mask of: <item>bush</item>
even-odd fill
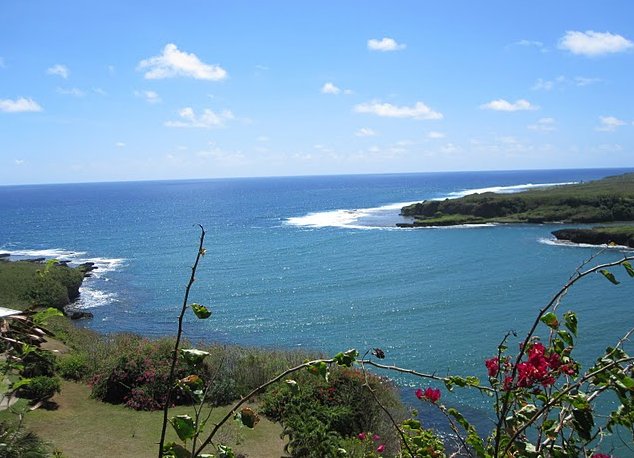
[[[86,353],[73,353],[68,355],[58,358],[56,368],[58,375],[67,380],[79,381],[85,379],[88,369],[88,361]]]
[[[328,381],[307,373],[297,374],[298,391],[296,392],[286,383],[277,384],[263,396],[261,412],[273,420],[280,421],[284,426],[284,434],[289,437],[289,450],[293,456],[327,456],[340,446],[342,438],[354,437],[360,433],[373,430],[388,442],[397,443],[396,433],[385,413],[379,406],[366,386],[366,376],[359,370],[342,367],[331,368]],[[367,374],[367,383],[377,395],[383,405],[387,407],[397,419],[403,419],[405,413],[394,385],[387,380],[372,374]],[[320,450],[314,454],[304,455],[305,450]],[[315,447],[315,443],[320,443],[320,447]]]
[[[55,371],[55,356],[50,352],[38,349],[31,350],[23,358],[22,362],[24,366],[21,372],[22,377],[31,378],[39,376],[46,376],[50,377],[54,375]]]
[[[20,388],[19,393],[20,397],[38,401],[49,399],[56,393],[60,393],[60,379],[56,377],[40,376],[32,378],[28,384]]]

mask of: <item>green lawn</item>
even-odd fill
[[[156,457],[162,421],[162,412],[139,412],[121,406],[106,404],[89,398],[90,388],[84,385],[70,382],[63,382],[61,393],[53,398],[59,407],[55,410],[40,409],[27,413],[25,422],[26,428],[35,432],[43,439],[51,444],[67,458],[106,457]],[[240,428],[232,421],[220,431],[217,440],[233,447],[236,452],[251,457],[259,457],[263,458],[283,456],[284,441],[280,438],[281,426],[263,418],[254,429]],[[170,415],[181,414],[193,414],[193,409],[185,407],[177,407],[170,411]],[[209,422],[209,425],[226,413],[227,408],[216,408]],[[168,440],[177,440],[170,426]],[[1,418],[6,418],[9,413],[3,412]]]

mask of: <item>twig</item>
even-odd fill
[[[168,388],[163,411],[163,419],[161,435],[159,446],[158,458],[162,458],[168,419],[168,413],[171,402],[174,380],[175,369],[178,357],[178,351],[183,330],[183,321],[185,313],[188,307],[188,299],[191,288],[195,280],[195,276],[199,261],[205,252],[203,246],[205,235],[205,231],[202,225],[198,224],[201,231],[199,247],[195,261],[191,269],[191,273],[189,281],[186,287],[181,310],[178,320],[178,328],[172,356],[168,381]]]

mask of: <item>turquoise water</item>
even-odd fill
[[[541,184],[576,182],[621,173],[627,170],[532,171],[239,179],[189,181],[16,186],[0,187],[0,251],[20,256],[52,256],[77,261],[94,260],[101,269],[84,285],[80,306],[90,308],[96,317],[83,325],[103,332],[130,331],[154,337],[173,333],[184,288],[196,252],[199,222],[207,228],[206,254],[190,299],[209,306],[215,314],[208,321],[187,320],[186,335],[191,339],[274,347],[315,349],[330,354],[353,347],[362,350],[379,346],[387,352],[386,362],[428,372],[485,375],[483,360],[491,355],[507,330],[524,333],[538,310],[596,248],[555,245],[550,234],[558,225],[533,225],[414,229],[397,229],[398,209],[405,202],[457,196],[474,189],[492,188],[499,191],[513,191]],[[568,295],[561,309],[575,308],[581,321],[578,356],[585,362],[631,327],[633,283],[613,286],[598,276],[585,281]],[[477,395],[462,395],[452,400],[477,410],[488,402]],[[616,259],[624,253],[613,249],[600,259]],[[420,382],[397,378],[404,385]]]

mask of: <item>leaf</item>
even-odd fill
[[[541,321],[545,324],[552,329],[557,329],[559,326],[559,322],[556,315],[552,312],[550,312],[541,317]]]
[[[629,262],[625,261],[620,264],[623,266],[630,277],[634,277],[634,268]]]
[[[565,326],[572,332],[574,336],[577,336],[577,318],[575,313],[571,311],[569,311],[564,314],[565,324]]]
[[[326,380],[327,382],[328,378],[328,367],[326,363],[322,361],[320,361],[312,364],[307,367],[308,372],[309,372],[314,375],[320,376]]]
[[[202,305],[195,303],[191,303],[191,307],[195,315],[200,319],[206,319],[210,317],[212,313],[208,308]]]
[[[171,442],[172,443],[165,444],[163,448],[163,458],[191,458],[191,453],[187,450],[181,445]]]
[[[204,351],[196,349],[182,349],[180,350],[182,358],[189,364],[195,366],[199,365],[203,361],[205,357],[209,355],[209,352]]]
[[[588,441],[592,439],[592,429],[594,426],[594,422],[592,413],[590,409],[573,409],[573,425],[575,429],[581,438]]]
[[[235,458],[235,454],[231,448],[230,447],[225,445],[220,444],[217,446],[218,454],[218,458]]]
[[[602,269],[598,271],[607,279],[612,283],[616,285],[617,285],[620,283],[615,277],[612,273],[605,269]]]
[[[574,342],[572,337],[568,331],[564,330],[559,330],[557,333],[561,338],[567,345],[572,346]]]
[[[45,325],[48,319],[57,316],[63,316],[63,313],[59,310],[55,308],[50,307],[37,313],[33,315],[33,322],[39,325]]]
[[[355,349],[350,349],[350,350],[336,354],[333,359],[338,365],[347,367],[351,367],[354,362],[355,362],[359,352]]]
[[[243,425],[249,428],[253,429],[260,420],[259,415],[249,407],[244,407],[237,416],[240,420]]]
[[[170,423],[171,423],[178,436],[181,440],[185,442],[189,439],[193,438],[196,433],[196,426],[194,420],[188,415],[178,415],[170,419]]]

